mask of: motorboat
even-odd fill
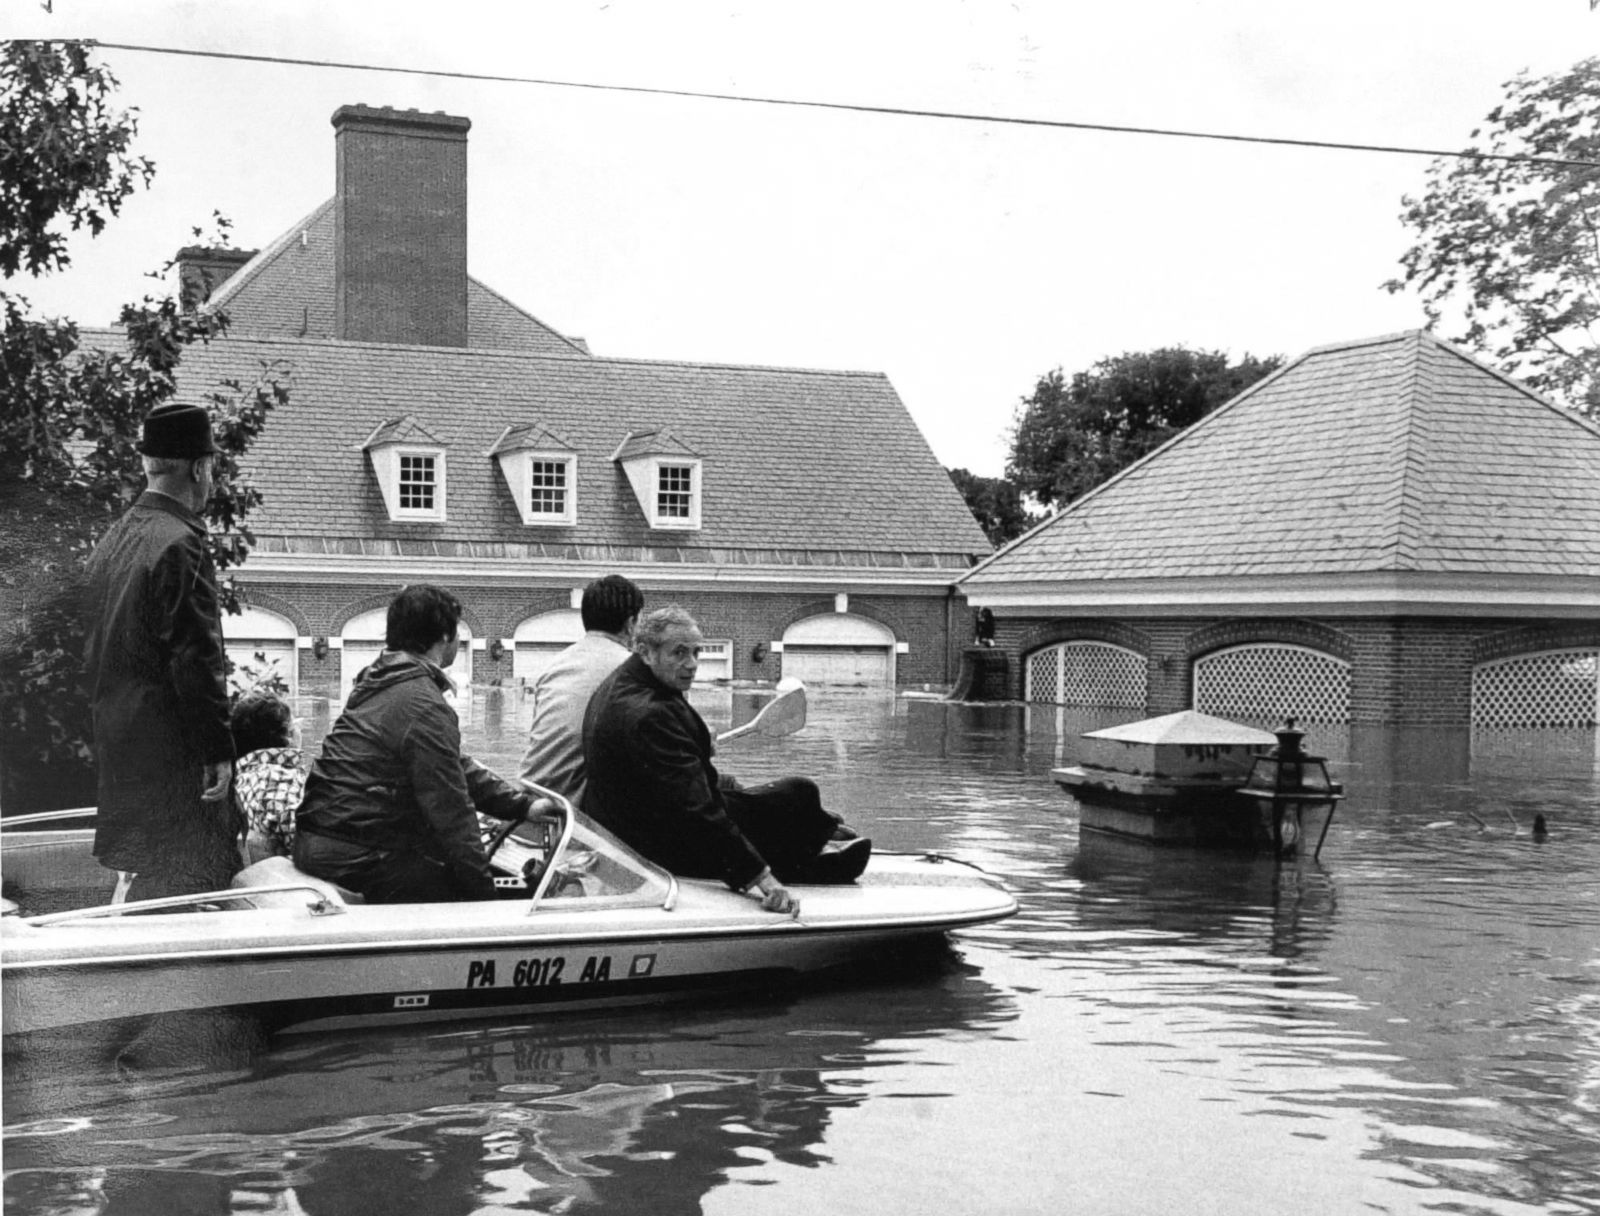
[[[853,964],[890,960],[913,943],[1014,914],[1018,904],[998,881],[972,866],[938,854],[876,854],[855,883],[793,887],[802,904],[799,916],[776,915],[718,882],[680,878],[647,861],[552,791],[533,786],[541,813],[518,824],[498,825],[490,845],[500,899],[461,903],[367,904],[275,856],[245,869],[227,890],[153,900],[111,902],[116,877],[92,858],[92,810],[28,816],[0,823],[0,861],[7,903],[0,925],[0,989],[5,1037],[197,1010],[243,1010],[276,1033],[481,1016],[523,1017],[553,1011],[656,1002],[721,989],[757,986]]]

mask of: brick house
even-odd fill
[[[180,270],[205,284],[234,321],[228,337],[186,353],[182,375],[193,385],[255,375],[263,363],[288,371],[292,396],[251,450],[248,469],[267,497],[250,522],[257,544],[240,577],[251,609],[224,622],[231,654],[265,653],[300,694],[338,693],[381,644],[383,608],[398,585],[425,580],[449,586],[463,598],[469,639],[456,675],[476,684],[526,680],[580,631],[576,597],[590,578],[616,571],[635,579],[654,605],[677,599],[697,615],[708,639],[704,676],[745,681],[795,673],[811,681],[894,686],[950,682],[967,626],[952,583],[991,549],[885,375],[601,357],[467,275],[467,118],[346,105],[334,114],[337,195],[253,256],[185,249]]]
[[[1312,349],[963,576],[960,586],[974,607],[994,611],[1011,696],[1047,703],[1120,708],[1137,717],[1188,708],[1265,724],[1291,713],[1323,726],[1410,724],[1497,730],[1595,729],[1600,702],[1600,430],[1423,331]]]

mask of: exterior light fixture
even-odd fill
[[[1283,727],[1274,732],[1278,740],[1277,747],[1255,759],[1250,776],[1238,793],[1255,801],[1262,810],[1270,810],[1274,851],[1281,855],[1287,846],[1297,846],[1304,835],[1305,811],[1326,807],[1326,814],[1313,856],[1319,855],[1338,802],[1343,796],[1343,786],[1329,777],[1324,758],[1305,753],[1302,744],[1305,732],[1295,728],[1295,718],[1289,717]]]

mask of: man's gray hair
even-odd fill
[[[654,650],[660,645],[667,631],[674,627],[686,627],[698,630],[697,622],[687,610],[674,602],[652,610],[641,615],[635,628],[634,639],[635,650],[642,652],[647,649]]]
[[[206,459],[207,457],[193,458],[157,457],[145,455],[141,457],[144,475],[151,477],[186,476],[196,459]]]

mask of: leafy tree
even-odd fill
[[[1506,98],[1472,134],[1468,152],[1541,159],[1440,158],[1430,166],[1422,196],[1404,198],[1401,218],[1417,241],[1400,259],[1404,274],[1384,285],[1389,292],[1416,289],[1432,327],[1447,315],[1459,316],[1463,326],[1454,336],[1469,347],[1484,350],[1525,383],[1600,419],[1600,141],[1600,58],[1588,58],[1564,73],[1536,79],[1522,74],[1505,84]]]
[[[1012,482],[1004,478],[993,478],[974,474],[963,467],[946,470],[952,481],[963,496],[969,509],[992,544],[999,547],[1021,535],[1031,524],[1019,490]]]
[[[1225,353],[1172,347],[1105,358],[1067,380],[1060,367],[1039,378],[1032,394],[1020,401],[1013,425],[1007,475],[1020,491],[1045,505],[1058,507],[1073,501],[1145,455],[1281,365],[1280,357],[1261,359],[1248,355],[1232,364]]]
[[[95,540],[144,487],[137,445],[143,416],[177,392],[176,372],[185,348],[224,333],[227,316],[192,308],[194,301],[149,295],[121,310],[122,341],[86,343],[71,321],[35,317],[26,299],[5,290],[0,301],[0,632],[0,807],[49,801],[68,805],[90,791],[88,705],[79,681],[83,640],[77,600],[82,568]],[[111,104],[117,81],[104,66],[92,62],[83,43],[10,42],[0,50],[0,264],[8,282],[21,271],[36,276],[68,266],[66,231],[85,228],[95,234],[155,168],[148,160],[129,156],[137,118]],[[216,488],[206,510],[219,571],[242,563],[253,539],[243,520],[262,498],[240,471],[238,460],[287,391],[282,370],[264,367],[256,384],[227,381],[200,395],[210,408],[217,437]],[[237,612],[237,592],[229,578],[222,589],[225,606]]]

